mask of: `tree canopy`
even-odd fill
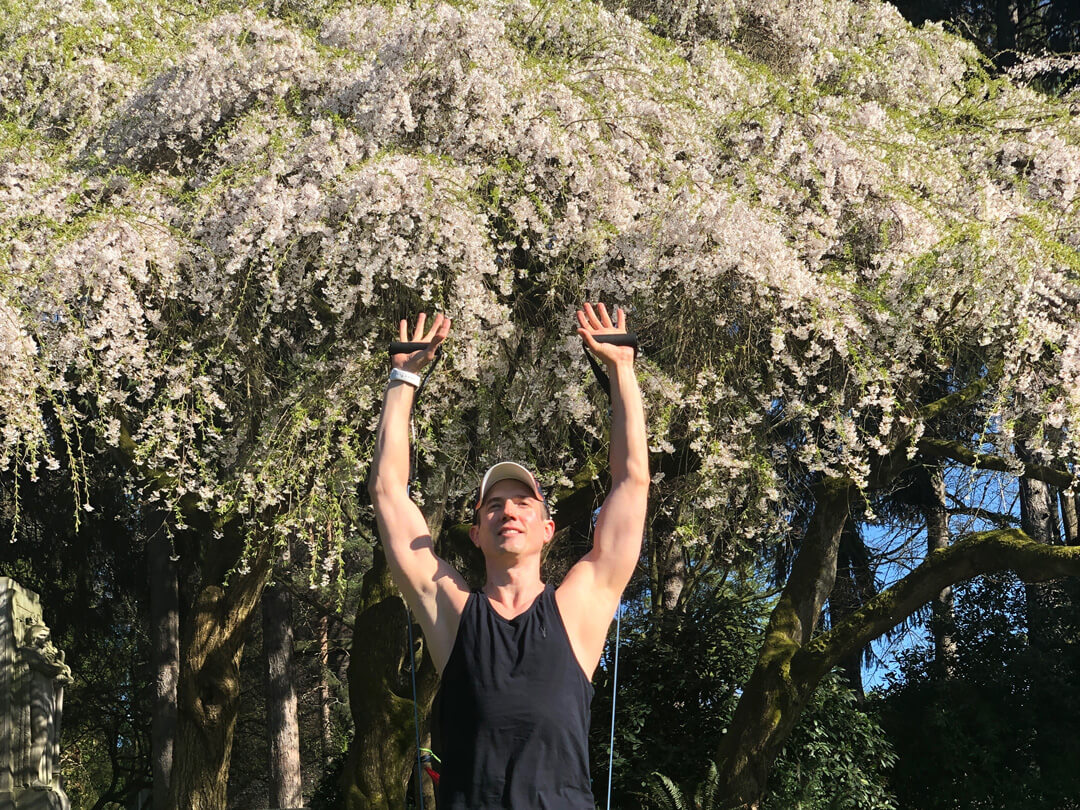
[[[1068,420],[1075,411],[1076,127],[1069,105],[987,77],[972,47],[933,28],[914,31],[888,5],[819,2],[749,9],[717,4],[669,21],[656,11],[643,22],[592,3],[348,6],[317,20],[277,19],[244,10],[189,15],[183,8],[30,4],[5,27],[5,341],[4,462],[9,469],[53,465],[76,424],[90,420],[102,446],[117,449],[151,483],[146,495],[219,516],[261,514],[292,529],[324,513],[342,517],[339,498],[361,481],[388,325],[401,308],[442,307],[458,319],[457,338],[420,416],[438,431],[425,450],[472,470],[478,453],[523,455],[557,481],[602,420],[584,389],[583,363],[563,321],[580,296],[625,300],[645,341],[654,445],[659,453],[693,452],[698,469],[680,478],[704,530],[765,540],[783,529],[800,471],[848,476],[864,486],[876,456],[926,430],[918,395],[937,378],[946,390],[989,376],[978,433],[1004,453],[1021,422],[1045,459],[1074,460]],[[42,408],[54,412],[61,430],[50,434]]]

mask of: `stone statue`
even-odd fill
[[[0,577],[0,810],[69,810],[70,804],[59,782],[59,747],[64,685],[71,682],[71,671],[64,659],[64,654],[52,643],[50,631],[43,621],[41,606],[37,594],[23,588],[9,578]]]

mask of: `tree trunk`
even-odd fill
[[[327,616],[323,615],[319,620],[317,628],[320,670],[319,685],[320,729],[321,750],[324,766],[329,764],[334,754],[332,737],[331,706],[330,688],[328,679],[329,661],[329,621]]]
[[[1054,508],[1052,503],[1054,496],[1049,485],[1043,481],[1021,478],[1020,483],[1021,527],[1029,537],[1037,542],[1048,544],[1055,544],[1058,536],[1057,527],[1053,518]]]
[[[1043,481],[1022,477],[1019,482],[1019,489],[1021,512],[1021,527],[1025,534],[1036,542],[1049,545],[1057,544],[1060,536],[1055,515],[1055,496],[1052,486]],[[1057,611],[1065,597],[1058,582],[1026,582],[1025,587],[1029,640],[1034,648],[1045,651],[1053,647],[1059,633]],[[1018,443],[1017,454],[1024,463],[1030,463],[1032,459],[1024,447]]]
[[[268,585],[262,594],[263,640],[267,678],[266,706],[269,743],[269,800],[271,808],[299,808],[303,804],[299,749],[299,735],[297,715],[297,700],[292,669],[293,633],[290,598],[287,590],[277,585]],[[283,562],[288,563],[290,555],[286,554]]]
[[[1080,540],[1078,536],[1078,521],[1077,496],[1060,490],[1059,495],[1065,545],[1077,545]]]
[[[999,68],[1005,69],[1012,66],[1017,60],[1016,52],[1017,42],[1017,0],[996,0],[994,7],[996,35],[995,45],[996,49],[995,62]]]
[[[925,496],[922,501],[924,517],[927,529],[927,555],[949,547],[949,527],[943,465],[938,461],[919,468]],[[955,673],[957,658],[956,643],[951,634],[955,623],[952,586],[938,593],[932,603],[931,631],[935,641],[935,661],[948,678]]]
[[[672,534],[664,539],[664,549],[661,559],[661,586],[662,606],[665,611],[674,611],[678,605],[686,582],[686,562],[682,544],[677,541],[676,535]]]
[[[838,624],[861,607],[864,602],[871,594],[865,594],[860,584],[863,578],[859,573],[861,555],[857,552],[865,550],[862,539],[852,521],[847,521],[842,532],[838,554],[836,580],[829,598],[829,614],[832,625]],[[863,649],[854,651],[843,660],[840,665],[846,679],[860,701],[865,697],[861,672]]]
[[[827,481],[819,489],[815,511],[792,568],[791,574],[769,621],[755,668],[744,687],[729,729],[722,739],[716,755],[721,793],[731,807],[755,808],[766,790],[769,769],[795,724],[818,681],[812,678],[801,682],[791,672],[792,660],[798,650],[809,641],[822,608],[834,585],[840,537],[848,515],[849,487],[846,482]]]
[[[177,688],[180,650],[178,581],[176,568],[171,559],[172,545],[165,533],[159,530],[149,541],[147,547],[150,591],[151,665],[154,675],[154,687],[151,726],[151,757],[153,806],[160,809],[167,806],[177,724]]]
[[[438,684],[438,677],[429,655],[409,649],[405,605],[392,582],[381,549],[375,549],[373,568],[365,575],[360,610],[355,621],[349,669],[350,708],[355,724],[355,734],[343,774],[342,786],[346,810],[400,810],[414,773],[417,754],[410,666],[417,665],[417,713],[421,722],[420,736],[426,737],[428,717]],[[413,627],[414,643],[422,643],[418,627]]]
[[[178,729],[168,808],[172,810],[225,810],[227,795],[227,781],[240,692],[239,666],[248,625],[269,575],[269,549],[262,549],[244,573],[233,572],[226,585],[202,585],[197,591],[183,636],[178,694]]]
[[[687,569],[683,546],[676,534],[677,520],[660,513],[650,524],[648,537],[649,543],[650,588],[653,612],[657,618],[662,613],[674,611],[678,605],[682,592],[686,585]]]

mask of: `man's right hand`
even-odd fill
[[[417,317],[412,339],[408,335],[408,320],[402,319],[399,324],[399,341],[407,342],[427,343],[426,349],[409,353],[395,354],[391,356],[391,362],[393,367],[414,373],[418,372],[435,358],[439,346],[449,334],[452,321],[441,313],[436,313],[430,326],[425,333],[426,313],[421,312]]]

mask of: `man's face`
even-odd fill
[[[473,541],[487,556],[507,554],[518,556],[538,553],[554,534],[554,522],[547,518],[544,505],[525,483],[511,479],[505,479],[491,486],[478,510],[478,520],[469,533]]]

